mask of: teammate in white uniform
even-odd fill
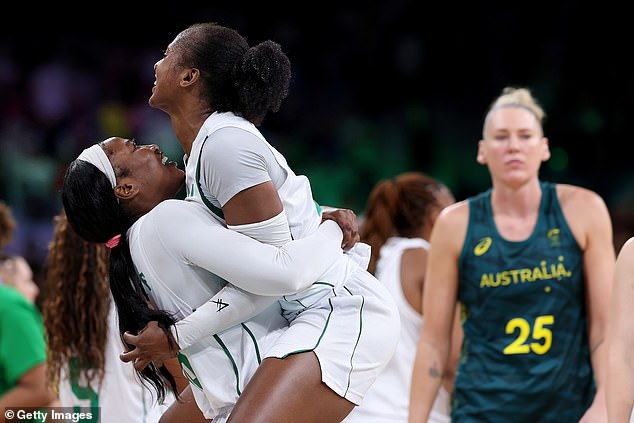
[[[380,257],[377,263],[376,277],[386,286],[392,295],[400,312],[401,324],[401,330],[399,342],[395,354],[369,391],[360,406],[354,409],[344,422],[349,423],[407,423],[409,400],[409,389],[415,355],[421,328],[423,324],[423,316],[408,303],[403,293],[403,289],[401,285],[401,260],[404,250],[419,249],[427,250],[429,246],[428,242],[421,238],[412,238],[390,237],[381,249]],[[450,413],[449,394],[443,386],[439,391],[428,423],[450,423]]]
[[[130,140],[112,138],[87,149],[71,164],[65,177],[62,197],[69,221],[84,239],[95,242],[110,238],[107,243],[111,248],[110,281],[121,323],[121,331],[129,330],[134,333],[152,319],[165,326],[187,315],[210,299],[225,283],[218,275],[249,289],[257,290],[257,286],[273,286],[281,292],[292,292],[307,286],[343,255],[341,249],[342,233],[335,223],[325,222],[309,237],[288,243],[280,248],[264,244],[227,229],[211,217],[199,203],[167,199],[177,192],[185,176],[173,163],[168,163],[156,146],[140,147]],[[279,305],[274,304],[263,313],[247,323],[211,337],[205,338],[182,349],[180,359],[198,404],[207,418],[220,421],[236,400],[253,370],[258,364],[265,347],[258,344],[264,335],[287,324],[279,312]],[[154,365],[149,365],[143,372],[159,391],[165,384]],[[113,236],[120,229],[128,234]],[[215,306],[225,306],[221,298]],[[148,299],[155,308],[148,307]],[[115,176],[115,167],[120,174]]]
[[[226,224],[222,208],[238,193],[261,184],[270,183],[277,192],[283,208],[284,224],[279,226],[286,231],[274,242],[282,243],[302,237],[314,231],[321,223],[321,213],[319,207],[313,199],[310,184],[305,175],[296,175],[288,165],[286,160],[274,147],[269,144],[255,125],[231,112],[220,113],[215,111],[205,121],[193,142],[186,158],[186,172],[187,200],[199,202],[204,205],[222,222]],[[233,229],[243,232],[249,232],[240,225],[232,225]],[[253,232],[252,236],[261,235]]]
[[[155,64],[156,82],[149,104],[168,113],[177,137],[186,154],[187,200],[202,203],[230,228],[267,243],[278,245],[310,234],[321,221],[320,211],[313,198],[307,178],[296,175],[288,166],[285,159],[267,142],[257,128],[268,111],[276,111],[288,91],[290,64],[278,44],[269,41],[250,47],[236,31],[212,23],[194,25],[181,32],[167,48],[165,56]],[[344,257],[319,282],[295,295],[286,295],[281,302],[282,310],[292,325],[269,352],[269,356],[284,360],[265,360],[234,409],[232,416],[239,421],[275,421],[302,413],[302,421],[340,421],[361,399],[392,354],[397,340],[398,314],[389,294],[367,271]],[[201,337],[210,336],[220,328],[208,324],[216,310],[208,303],[177,324],[177,342],[182,347]],[[227,313],[231,308],[243,310],[234,303],[251,302],[246,293],[234,291],[237,295],[226,301],[230,306],[218,312]],[[273,289],[263,285],[256,294],[278,295]],[[147,340],[152,334],[145,330],[139,338]],[[133,351],[130,357],[143,357],[140,351]],[[316,399],[309,404],[304,400],[309,396]],[[303,375],[291,381],[288,375],[299,375]],[[267,396],[260,394],[266,388]]]
[[[286,244],[280,250],[227,230],[211,218],[206,210],[196,203],[177,200],[166,200],[135,222],[127,233],[134,264],[147,283],[146,292],[157,308],[171,311],[176,320],[182,319],[204,304],[212,305],[215,312],[211,319],[223,317],[221,310],[228,308],[230,312],[234,307],[219,290],[226,284],[218,275],[233,283],[248,287],[248,283],[265,285],[269,283],[290,285],[290,291],[297,282],[307,283],[318,279],[336,257],[341,238],[339,229],[331,221],[312,239],[303,239],[311,242]],[[271,345],[254,342],[268,333],[287,326],[280,313],[279,305],[269,302],[266,311],[239,327],[205,337],[191,343],[180,351],[188,360],[181,360],[199,406],[208,418],[218,421],[218,415],[230,411],[246,383]],[[249,315],[254,313],[240,309]],[[218,369],[220,362],[225,366]]]
[[[173,395],[168,395],[166,401],[162,404],[158,404],[156,397],[152,392],[143,386],[136,374],[134,368],[118,359],[121,349],[124,348],[119,332],[116,311],[113,302],[108,317],[108,336],[104,353],[106,358],[103,378],[100,384],[93,386],[88,386],[86,379],[85,372],[80,372],[77,361],[71,358],[68,364],[61,367],[60,377],[58,386],[60,406],[65,407],[98,408],[101,423],[118,423],[128,421],[147,423],[157,422],[173,400]]]
[[[424,318],[421,312],[423,284],[429,243],[425,240],[429,235],[436,216],[442,208],[455,201],[447,187],[438,181],[420,172],[406,172],[392,179],[379,181],[370,194],[361,233],[362,240],[372,245],[373,259],[369,267],[394,298],[401,317],[401,332],[396,352],[367,394],[360,406],[356,407],[344,421],[348,423],[406,423],[408,419],[410,386],[415,355]],[[443,385],[437,397],[428,422],[433,423],[450,423],[450,396]],[[457,348],[454,352],[455,360],[459,354]]]
[[[119,332],[116,310],[110,295],[107,272],[108,250],[105,246],[84,241],[70,228],[63,211],[55,217],[53,237],[49,245],[46,263],[46,289],[42,304],[43,320],[46,333],[48,378],[58,396],[60,406],[72,408],[82,407],[82,411],[92,411],[101,423],[139,422],[144,423],[156,423],[173,399],[173,395],[163,404],[158,404],[156,396],[142,385],[133,367],[121,361],[118,356],[124,347]],[[182,374],[177,361],[172,368],[176,375]]]

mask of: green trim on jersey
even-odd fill
[[[251,330],[247,325],[246,323],[241,323],[241,325],[245,331],[249,336],[252,340],[257,359],[259,365],[262,361],[259,345],[257,340],[255,336]]]
[[[68,362],[69,368],[71,390],[77,399],[90,401],[90,407],[98,411],[99,405],[99,395],[89,384],[81,385],[81,378],[82,370],[79,364],[79,357],[70,357]],[[82,407],[78,405],[73,405],[73,411],[80,412]],[[94,371],[97,369],[85,369],[85,371]]]
[[[224,214],[221,208],[216,207],[215,205],[211,203],[207,197],[203,193],[200,180],[200,176],[201,160],[203,155],[202,152],[205,143],[209,137],[208,134],[203,141],[200,148],[200,152],[197,163],[196,172],[196,186],[199,192],[200,197],[203,202],[210,210],[214,214],[224,221]]]
[[[241,395],[241,392],[239,384],[239,371],[237,367],[236,363],[231,353],[224,343],[218,335],[213,335],[213,337],[218,343],[222,348],[230,361],[234,371],[234,373],[236,376],[236,384],[235,388],[238,395]]]
[[[209,137],[209,134],[203,141],[201,146],[196,168],[196,187],[204,204],[208,207],[211,212],[224,221],[225,220],[223,210],[211,203],[207,197],[203,194],[202,185],[200,179],[201,160],[203,155],[202,152],[205,143]],[[321,215],[322,211],[322,207],[316,202],[318,201],[313,200],[316,208],[317,214]],[[192,185],[192,192],[189,193],[190,197],[194,195],[193,191],[194,187]]]

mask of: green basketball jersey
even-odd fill
[[[560,207],[554,183],[541,182],[542,198],[536,226],[528,239],[518,242],[506,241],[498,232],[493,220],[490,190],[469,199],[469,224],[459,263],[459,299],[463,305],[464,340],[452,404],[452,422],[576,422],[591,404],[595,390],[589,352],[581,250],[569,228]]]

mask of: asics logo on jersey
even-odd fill
[[[222,299],[220,299],[212,301],[217,304],[217,312],[218,312],[225,308],[229,306],[229,304],[222,301]]]
[[[475,256],[480,256],[486,253],[490,247],[492,243],[492,238],[490,237],[483,237],[478,243],[475,247],[473,251]]]

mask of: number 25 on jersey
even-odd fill
[[[508,321],[505,328],[506,334],[513,334],[518,332],[515,340],[505,347],[503,352],[505,355],[518,354],[527,354],[531,352],[540,355],[546,354],[552,345],[552,330],[548,327],[554,323],[554,316],[550,315],[546,315],[537,317],[532,327],[526,319],[522,318],[514,318]]]

